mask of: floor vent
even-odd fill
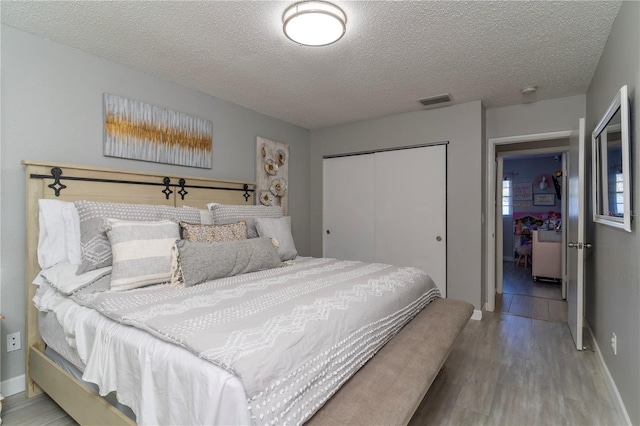
[[[424,106],[425,106],[429,107],[447,103],[451,103],[453,101],[449,93],[420,99],[417,101]]]

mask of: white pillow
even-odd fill
[[[255,218],[255,223],[257,231],[260,237],[269,237],[277,240],[278,252],[282,261],[291,260],[297,256],[297,252],[291,231],[291,217],[289,216],[278,218]]]
[[[39,265],[42,269],[46,269],[55,265],[58,263],[68,261],[72,264],[78,265],[81,263],[80,252],[80,229],[78,213],[73,203],[58,200],[38,199],[39,207],[39,235],[37,256]]]
[[[79,265],[82,263],[81,252],[81,244],[80,221],[78,212],[73,203],[66,203],[62,210],[63,218],[65,227],[66,247],[67,255],[69,262],[74,265]]]
[[[65,228],[62,210],[66,203],[62,201],[56,200],[38,199],[39,209],[39,235],[37,255],[39,264],[42,269],[50,268],[60,262],[68,261],[66,246],[66,239]]]

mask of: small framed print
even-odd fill
[[[513,183],[513,201],[527,201],[532,199],[532,183]]]
[[[555,194],[551,193],[542,193],[540,194],[534,194],[534,200],[533,204],[537,206],[551,206],[555,205]]]

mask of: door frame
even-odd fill
[[[486,174],[485,178],[486,188],[486,203],[485,210],[487,215],[486,226],[486,272],[486,299],[483,311],[484,310],[491,312],[495,311],[496,278],[497,264],[498,260],[502,264],[503,258],[498,259],[496,255],[496,234],[498,225],[502,226],[502,217],[497,215],[497,178],[496,147],[499,145],[514,144],[555,139],[565,139],[570,137],[573,130],[560,131],[494,138],[488,139],[487,143]]]
[[[567,186],[565,180],[567,176],[567,157],[569,146],[554,147],[536,148],[521,150],[496,152],[496,209],[495,213],[496,217],[496,275],[495,279],[496,285],[496,291],[499,295],[503,293],[503,268],[500,259],[504,259],[503,233],[504,225],[504,217],[502,216],[501,193],[502,189],[498,177],[503,175],[504,161],[506,157],[520,156],[524,157],[541,154],[561,154],[561,169],[563,174],[562,179],[561,206],[562,218],[565,218],[567,211]],[[566,227],[562,226],[562,255],[561,262],[562,266],[561,279],[561,295],[563,300],[566,299],[566,287],[567,283],[566,270]]]

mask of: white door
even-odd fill
[[[578,129],[570,136],[570,143],[568,175],[568,212],[567,259],[568,283],[567,294],[569,327],[578,351],[583,349],[582,339],[584,311],[584,262],[586,246],[584,241],[585,237],[585,172],[585,120],[581,117]]]
[[[425,270],[438,286],[443,297],[446,297],[446,145],[432,146],[376,153],[374,179],[376,205],[374,211],[375,245],[375,261],[403,266],[413,266]]]
[[[403,266],[413,266],[425,270],[432,278],[446,298],[446,145],[433,146],[326,159],[324,160],[323,217],[323,257],[386,263]]]
[[[373,185],[374,159],[373,154],[324,159],[323,164],[323,256],[347,260],[357,260],[367,262],[374,262],[374,227],[373,223],[374,195]]]

